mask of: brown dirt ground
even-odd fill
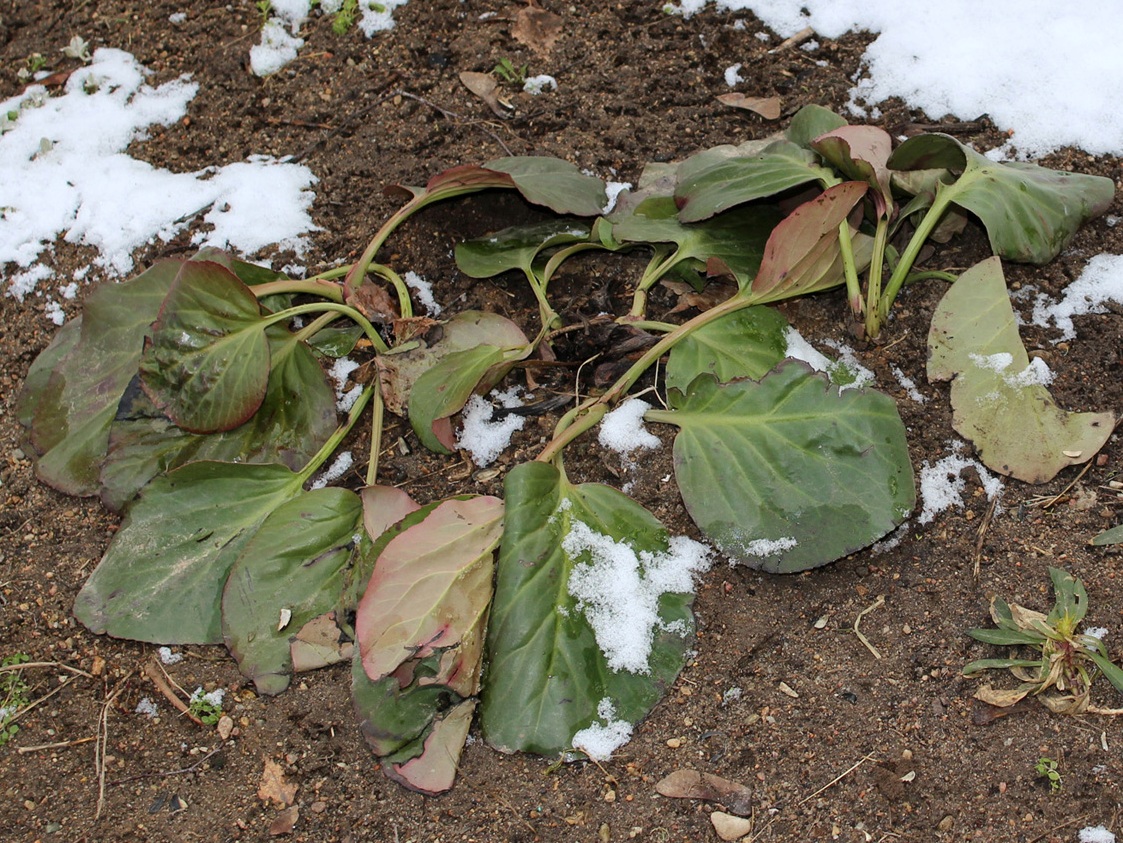
[[[152,647],[88,635],[69,615],[73,596],[100,556],[117,520],[95,502],[62,497],[37,482],[11,408],[29,365],[54,333],[36,301],[0,296],[0,630],[0,656],[20,652],[88,671],[21,719],[22,732],[0,751],[0,837],[12,841],[265,840],[279,811],[256,796],[264,760],[275,759],[299,787],[293,839],[312,841],[693,841],[715,839],[704,804],[657,797],[654,782],[683,766],[740,780],[754,788],[754,841],[1073,841],[1080,826],[1102,823],[1120,832],[1123,728],[1117,719],[1059,717],[1036,705],[985,726],[973,722],[975,682],[959,675],[964,662],[988,653],[963,633],[987,621],[988,596],[997,593],[1041,609],[1050,605],[1046,565],[1064,565],[1084,579],[1092,599],[1091,622],[1109,628],[1109,648],[1123,656],[1123,598],[1119,549],[1087,547],[1088,537],[1118,521],[1121,498],[1106,486],[1123,468],[1123,442],[1115,435],[1087,474],[1070,470],[1040,488],[1011,482],[992,521],[976,478],[967,476],[967,508],[947,511],[881,556],[866,551],[804,576],[782,577],[717,566],[699,584],[697,653],[672,690],[612,762],[548,768],[548,761],[468,745],[455,790],[425,799],[385,780],[354,725],[345,667],[307,674],[278,699],[257,699],[219,648],[190,648],[187,661],[168,669],[180,686],[227,689],[237,732],[227,740],[178,716],[162,701],[157,721],[132,713],[141,696],[157,696],[141,669]],[[369,42],[356,33],[340,38],[319,18],[308,24],[303,57],[272,79],[253,78],[246,63],[259,23],[253,2],[4,0],[0,4],[0,98],[19,92],[16,72],[33,51],[64,67],[59,51],[73,35],[133,52],[162,82],[188,71],[202,85],[186,119],[136,146],[132,154],[178,171],[237,161],[252,153],[299,154],[319,177],[311,267],[353,257],[394,206],[380,191],[392,183],[419,183],[446,167],[511,153],[559,155],[603,175],[634,181],[644,161],[673,159],[705,146],[770,134],[774,124],[715,104],[725,67],[740,61],[746,93],[782,96],[786,115],[810,101],[841,109],[867,38],[851,35],[810,55],[796,48],[768,54],[753,16],[704,13],[686,21],[659,13],[660,2],[542,2],[563,17],[565,31],[549,56],[534,54],[512,38],[510,18],[520,4],[498,0],[417,0],[397,12],[398,28]],[[525,211],[511,196],[486,196],[428,210],[392,239],[390,263],[435,280],[438,301],[485,307],[525,320],[531,301],[516,278],[480,285],[458,274],[449,256],[452,243],[502,226]],[[861,349],[862,360],[900,401],[916,466],[945,455],[952,433],[946,386],[927,384],[924,339],[940,284],[905,290],[885,345]],[[1057,373],[1053,394],[1066,408],[1123,410],[1123,315],[1115,312],[1078,319],[1079,340],[1064,348],[1035,326],[1022,330],[1028,349],[1040,349]],[[558,78],[559,91],[536,98],[514,94],[515,117],[499,122],[458,83],[461,70],[488,71],[502,56]],[[622,302],[640,264],[620,260],[575,264],[557,285],[556,298],[570,321],[599,310],[606,296]],[[499,492],[501,478],[480,483],[463,462],[426,459],[415,449],[385,466],[384,477],[429,500],[452,490]],[[1099,219],[1087,227],[1062,258],[1044,269],[1008,268],[1011,284],[1035,284],[1055,296],[1095,252],[1123,252],[1123,231]],[[693,532],[676,493],[659,480],[670,471],[666,447],[634,477],[636,496],[677,532]],[[786,311],[806,336],[847,340],[838,294],[792,304]],[[593,450],[567,465],[575,479],[613,482],[621,466]],[[1120,178],[1120,160],[1067,151],[1045,163]],[[99,786],[92,739],[104,714],[108,733],[105,808],[95,820]],[[984,241],[976,230],[942,259],[961,268],[979,259]],[[889,103],[882,124],[893,129],[942,119]],[[503,466],[534,452],[554,422],[525,430]],[[1064,787],[1055,795],[1033,771],[1040,756],[1058,759]],[[62,274],[89,261],[89,252],[59,243],[51,259]],[[851,631],[855,618],[880,595],[886,603],[864,617],[862,628],[884,657],[876,660]],[[58,687],[61,668],[29,671],[35,699]],[[1000,139],[984,116],[960,137],[987,149]],[[895,364],[919,385],[929,403],[910,401],[888,371]],[[187,248],[184,239],[142,250],[138,264]],[[562,352],[577,361],[603,338],[588,335]],[[1098,704],[1119,705],[1118,696],[1100,687]],[[174,794],[188,806],[173,813],[165,801]],[[388,436],[414,441],[399,422]],[[167,21],[176,10],[188,14],[181,27]],[[652,313],[675,303],[664,293]]]

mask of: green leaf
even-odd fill
[[[27,428],[31,427],[40,406],[46,402],[51,394],[47,388],[52,375],[66,360],[77,346],[81,338],[82,315],[79,315],[62,326],[49,344],[36,358],[32,363],[16,401],[16,415],[21,425]],[[46,444],[52,440],[53,431],[42,431],[39,438]]]
[[[387,777],[412,790],[432,796],[448,791],[454,783],[461,754],[467,738],[477,700],[471,699],[461,702],[438,717],[434,718],[432,729],[424,739],[421,754],[402,763],[394,763],[383,769]]]
[[[419,377],[411,390],[408,415],[412,427],[425,448],[440,453],[452,453],[455,446],[450,417],[464,406],[475,390],[486,391],[496,384],[519,358],[529,352],[529,348],[506,351],[491,345],[479,345],[474,348],[449,354]]]
[[[961,174],[955,184],[939,187],[939,197],[969,211],[980,219],[987,230],[993,254],[1010,260],[1042,264],[1054,259],[1069,242],[1077,229],[1091,218],[1103,213],[1110,206],[1114,193],[1114,183],[1107,178],[1047,169],[1027,163],[996,163],[950,136],[938,133],[921,135],[905,140],[889,158],[888,166],[895,170],[946,169]]]
[[[927,367],[929,380],[950,380],[954,429],[974,444],[983,462],[994,471],[1031,483],[1047,482],[1065,467],[1086,462],[1106,443],[1116,421],[1111,413],[1069,413],[1057,407],[1022,345],[998,257],[985,260],[963,274],[946,292],[932,318],[928,340],[929,356]]]
[[[578,216],[598,216],[607,204],[607,196],[604,184],[601,180],[585,174],[574,164],[557,158],[534,156],[513,156],[489,161],[482,166],[488,170],[506,174],[511,178],[515,186],[527,201],[547,207],[559,214],[570,214]]]
[[[1123,693],[1123,669],[1114,663],[1103,654],[1096,652],[1090,652],[1090,656],[1097,666],[1105,676],[1117,690]]]
[[[1070,633],[1085,616],[1088,608],[1088,596],[1082,581],[1063,569],[1050,566],[1049,571],[1055,594],[1055,604],[1048,617],[1047,623],[1052,626],[1063,621]]]
[[[670,242],[676,245],[675,259],[680,263],[698,261],[706,265],[710,275],[729,275],[736,279],[740,288],[746,288],[757,273],[769,235],[783,218],[775,207],[746,207],[716,215],[698,223],[684,224],[675,217],[675,205],[669,197],[661,200],[649,200],[626,212],[612,215],[612,235],[620,241],[649,243]]]
[[[852,181],[836,185],[798,207],[774,228],[767,242],[759,271],[751,286],[750,295],[755,302],[764,303],[824,290],[843,283],[844,273],[838,230],[867,191],[867,185],[862,182]],[[873,250],[870,237],[851,231],[855,261],[859,272],[867,266]]]
[[[680,428],[674,443],[675,476],[688,511],[703,533],[732,559],[769,572],[791,573],[821,566],[872,543],[899,525],[915,504],[914,480],[902,423],[892,399],[871,389],[840,389],[799,361],[786,361],[758,382],[746,379],[720,384],[713,376],[699,376],[683,397],[671,392],[673,411],[648,411],[647,420],[674,424]]]
[[[223,589],[221,607],[223,637],[244,676],[254,681],[258,694],[278,694],[288,686],[293,669],[290,647],[293,636],[308,622],[334,608],[340,597],[344,569],[351,557],[362,511],[359,495],[341,488],[324,488],[301,493],[270,513],[236,559]]]
[[[812,141],[822,135],[848,125],[845,119],[829,109],[815,104],[809,104],[800,108],[792,118],[786,133],[788,140],[800,147],[807,149],[812,149]]]
[[[591,227],[588,223],[562,219],[552,219],[539,223],[511,227],[491,235],[459,243],[455,246],[455,257],[458,268],[471,278],[488,278],[510,270],[521,269],[528,274],[532,272],[535,258],[546,249],[590,240]]]
[[[195,261],[184,263],[163,304],[139,365],[142,383],[151,400],[180,427],[191,432],[205,433],[233,429],[250,418],[264,400],[270,368],[265,326],[256,297],[232,272],[213,262]]]
[[[657,703],[681,669],[693,630],[690,593],[664,593],[654,609],[659,621],[654,627],[647,673],[611,669],[584,609],[569,592],[570,579],[578,565],[586,569],[590,557],[583,551],[571,556],[563,542],[574,530],[586,530],[617,542],[620,550],[637,555],[644,570],[670,547],[665,529],[649,512],[613,488],[597,484],[571,485],[554,465],[534,461],[517,466],[507,475],[505,523],[487,642],[487,665],[481,709],[481,725],[487,742],[504,751],[526,751],[550,756],[571,748],[576,733],[598,721],[598,706],[609,699],[618,720],[635,724]],[[643,634],[634,623],[630,632]]]
[[[357,611],[355,629],[364,668],[374,682],[399,671],[399,684],[406,687],[413,675],[403,681],[399,669],[438,652],[442,657],[439,680],[465,698],[476,692],[483,642],[483,629],[492,595],[493,555],[502,531],[503,502],[495,497],[481,496],[465,500],[451,499],[437,506],[427,517],[393,537],[379,556]]]
[[[177,427],[155,407],[134,381],[123,397],[110,430],[109,449],[101,471],[101,498],[109,507],[120,510],[154,475],[169,471],[191,460],[240,461],[250,463],[280,463],[295,470],[304,466],[333,433],[337,421],[334,390],[309,348],[283,327],[276,324],[266,331],[269,342],[271,371],[264,400],[256,413],[246,422],[232,430],[214,434],[189,433]]]
[[[524,333],[514,322],[500,315],[478,311],[464,311],[455,315],[432,331],[414,348],[406,352],[379,355],[376,359],[382,395],[387,410],[402,416],[406,415],[411,392],[417,379],[447,355],[485,345],[507,349],[526,348],[529,343]]]
[[[967,634],[976,640],[986,643],[1002,646],[1035,645],[1040,645],[1046,640],[1046,636],[1039,633],[1006,629],[979,628],[968,630]]]
[[[966,676],[989,669],[1008,669],[1014,667],[1035,667],[1040,669],[1042,665],[1042,660],[1007,658],[992,658],[978,660],[971,662],[964,667],[962,673]]]
[[[395,676],[388,676],[377,682],[372,681],[364,670],[359,652],[356,647],[352,662],[352,698],[364,738],[376,755],[383,756],[402,754],[411,757],[419,754],[422,748],[418,746],[411,752],[407,748],[424,737],[428,732],[435,714],[458,702],[459,698],[445,686],[437,684],[420,684],[416,681],[403,689]],[[428,663],[417,671],[418,675],[433,675],[439,657],[434,656],[424,660]]]
[[[1090,543],[1095,546],[1100,546],[1123,543],[1123,525],[1119,525],[1115,527],[1102,532],[1098,534],[1092,539]]]
[[[723,159],[697,171],[692,168],[680,168],[675,198],[680,208],[679,218],[683,222],[697,222],[740,204],[776,196],[796,187],[816,183],[826,187],[840,182],[832,171],[819,165],[817,155],[788,141],[776,141],[756,155]]]
[[[25,413],[34,412],[30,434],[33,447],[41,454],[37,467],[40,479],[53,487],[71,495],[91,495],[97,493],[99,473],[109,442],[109,432],[120,398],[137,370],[145,335],[182,264],[178,261],[163,261],[125,283],[101,286],[91,293],[83,307],[79,340],[74,344],[73,329],[65,329],[48,349],[42,366],[34,365],[22,401]],[[54,369],[43,384],[46,364]]]
[[[761,378],[787,356],[786,320],[776,309],[765,307],[750,307],[728,314],[692,332],[672,349],[666,367],[666,388],[685,393],[690,383],[700,374],[712,374],[721,383],[740,377]]]
[[[131,506],[105,554],[77,596],[73,614],[94,633],[164,644],[222,644],[220,606],[223,587],[233,563],[268,515],[301,492],[301,477],[284,466],[194,462],[153,480]]]

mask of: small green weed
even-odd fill
[[[260,16],[260,23],[262,27],[267,23],[272,9],[272,5],[271,0],[257,0],[256,4],[255,4]]]
[[[527,77],[528,65],[517,66],[508,58],[505,57],[500,59],[492,71],[504,81],[513,86],[521,88],[525,82]]]
[[[1038,777],[1048,779],[1052,793],[1058,792],[1062,786],[1062,776],[1059,771],[1057,761],[1051,758],[1043,756],[1036,761],[1035,768]]]
[[[188,712],[206,725],[216,725],[223,714],[222,703],[223,693],[221,689],[206,694],[200,686],[192,695],[188,704]]]
[[[0,730],[0,748],[19,732],[19,726],[13,722],[21,711],[30,704],[29,687],[19,671],[10,670],[0,674]],[[23,653],[17,653],[0,660],[0,667],[8,668],[29,662],[31,657]]]
[[[354,24],[356,20],[356,13],[358,9],[358,0],[344,0],[339,10],[335,15],[332,21],[332,28],[335,34],[342,36],[348,32]]]
[[[1123,693],[1123,670],[1111,661],[1099,634],[1075,632],[1087,612],[1087,593],[1081,581],[1061,569],[1048,568],[1055,590],[1055,604],[1048,615],[994,598],[991,604],[991,615],[998,629],[969,629],[968,634],[977,640],[1001,646],[1024,648],[1034,651],[1030,657],[985,659],[974,661],[964,667],[964,676],[988,669],[1009,669],[1022,683],[1017,689],[997,690],[986,684],[976,692],[976,698],[995,706],[1010,707],[1031,694],[1056,713],[1077,714],[1085,712],[1116,713],[1098,709],[1090,705],[1090,688],[1096,676],[1102,672],[1117,690]]]

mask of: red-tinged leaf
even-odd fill
[[[774,229],[767,243],[759,271],[751,286],[751,296],[763,302],[824,289],[842,282],[837,240],[839,227],[869,188],[864,182],[852,181],[837,185],[801,205]],[[838,272],[832,272],[837,264]]]
[[[404,490],[395,487],[376,485],[363,488],[360,493],[363,509],[363,523],[368,536],[373,540],[411,513],[421,508]]]
[[[492,594],[493,556],[502,532],[503,503],[499,498],[484,496],[462,500],[448,500],[436,507],[426,519],[402,532],[387,544],[379,558],[356,613],[356,636],[366,674],[376,682],[404,665],[453,648],[477,658],[482,646],[482,633]],[[473,695],[478,678],[470,665],[450,665],[459,675],[457,683],[444,682],[463,696]]]
[[[662,779],[656,785],[656,791],[664,797],[697,799],[724,804],[731,813],[747,817],[753,807],[751,790],[743,784],[712,774],[685,769],[681,769],[673,772]]]
[[[400,764],[391,764],[383,768],[387,777],[410,789],[429,795],[435,795],[445,792],[453,786],[460,758],[476,704],[474,698],[460,702],[440,719],[434,721],[432,730],[425,739],[423,752],[419,756]]]
[[[887,162],[892,150],[892,138],[882,129],[875,126],[852,126],[848,125],[833,130],[815,139],[811,146],[837,169],[850,179],[864,181],[876,190],[875,199],[878,203],[878,215],[886,215],[893,202],[890,184],[891,177]]]

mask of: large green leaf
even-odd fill
[[[378,559],[357,610],[355,630],[364,668],[374,682],[397,671],[403,688],[411,682],[413,664],[437,652],[442,655],[440,681],[467,698],[476,692],[483,642],[483,630],[492,594],[493,554],[502,533],[503,502],[497,498],[482,496],[444,501],[422,520],[399,533],[386,545]],[[404,678],[398,668],[408,667],[409,676]]]
[[[839,227],[868,190],[864,182],[852,181],[835,185],[819,195],[803,203],[774,228],[768,240],[757,276],[752,282],[750,295],[754,301],[763,303],[825,290],[844,282],[842,254],[839,244]],[[868,265],[872,252],[872,238],[852,230],[851,235],[855,262],[859,272]]]
[[[812,149],[812,141],[820,136],[848,125],[846,120],[828,108],[814,104],[809,104],[800,108],[798,112],[793,116],[785,133],[789,141],[803,148]]]
[[[1031,483],[1046,482],[1067,466],[1085,463],[1103,446],[1113,429],[1115,419],[1111,413],[1070,413],[1057,407],[1043,382],[1044,368],[1039,362],[1034,368],[1022,344],[998,257],[989,258],[967,271],[948,289],[933,315],[928,339],[929,355],[927,371],[930,380],[952,380],[953,428],[975,445],[984,464],[998,472]]]
[[[264,400],[269,374],[269,349],[260,308],[253,292],[225,267],[210,261],[186,261],[164,301],[139,365],[142,383],[150,398],[182,429],[203,433],[233,429],[248,420]]]
[[[820,566],[866,546],[896,528],[915,504],[914,481],[902,424],[892,399],[873,390],[860,388],[841,391],[801,362],[788,360],[758,382],[746,379],[722,384],[709,375],[697,377],[684,397],[671,392],[673,411],[648,411],[648,420],[668,422],[679,427],[674,446],[676,478],[687,509],[704,534],[733,559],[766,571],[789,573]]]
[[[382,397],[387,409],[399,415],[406,416],[411,393],[417,379],[447,355],[485,345],[507,349],[524,348],[529,344],[526,336],[514,322],[500,315],[481,311],[462,311],[444,322],[419,341],[418,346],[406,352],[379,355],[377,359]]]
[[[36,358],[31,365],[16,401],[16,415],[21,425],[27,428],[31,427],[40,406],[47,401],[50,394],[47,387],[51,377],[64,363],[81,339],[82,316],[80,315],[62,326],[48,345]],[[57,444],[58,431],[44,430],[38,438],[43,445]]]
[[[723,159],[698,171],[680,169],[675,197],[680,207],[680,219],[684,222],[697,222],[740,204],[775,196],[796,187],[817,183],[827,187],[838,183],[840,179],[830,170],[821,166],[815,153],[787,141],[776,141],[756,155]]]
[[[590,572],[591,555],[566,541],[579,534],[596,536],[614,545],[622,559],[622,573],[648,583],[669,545],[665,529],[649,512],[613,488],[597,484],[571,485],[554,465],[536,462],[518,465],[506,477],[506,516],[487,642],[487,669],[482,696],[481,723],[486,741],[504,751],[529,751],[550,756],[572,748],[575,734],[598,721],[598,707],[607,699],[620,720],[636,724],[662,696],[681,668],[693,629],[690,588],[663,594],[656,600],[616,589],[605,591],[623,606],[647,612],[642,623],[629,616],[615,626],[616,642],[594,633],[589,614],[599,610],[580,602],[570,594],[570,582],[579,566],[583,576]],[[601,648],[623,640],[644,641],[651,635],[645,673],[634,660],[644,653],[612,654],[612,662]],[[631,666],[612,669],[625,661]]]
[[[37,473],[44,482],[71,495],[91,495],[97,493],[100,468],[109,443],[109,432],[120,398],[137,370],[145,335],[180,268],[181,262],[164,260],[135,278],[117,285],[103,285],[91,293],[84,304],[79,339],[75,342],[74,328],[65,328],[32,368],[21,402],[21,415],[31,415],[31,442],[40,454]]]
[[[666,366],[666,388],[685,393],[690,383],[700,374],[712,374],[722,383],[741,377],[761,378],[787,356],[786,320],[776,309],[765,307],[751,307],[728,314],[692,332],[672,349]]]
[[[570,214],[578,216],[597,216],[608,203],[604,182],[584,173],[575,165],[562,159],[540,156],[514,156],[492,160],[482,166],[488,170],[506,174],[511,178],[516,189],[531,203],[543,205],[560,214]]]
[[[950,136],[936,133],[917,136],[907,140],[889,157],[888,166],[895,170],[946,169],[961,174],[952,185],[938,185],[938,198],[958,205],[978,217],[986,228],[994,254],[1011,260],[1042,264],[1056,257],[1083,223],[1105,211],[1112,201],[1115,184],[1108,178],[1048,169],[1025,163],[996,163]]]
[[[777,209],[771,206],[739,208],[719,214],[697,223],[685,224],[678,220],[673,199],[667,197],[651,199],[612,216],[612,233],[616,239],[625,242],[674,243],[676,247],[675,258],[678,262],[697,261],[706,266],[711,275],[726,274],[735,278],[742,289],[746,288],[757,273],[768,237],[783,217]]]
[[[301,492],[301,477],[284,466],[193,462],[152,481],[130,508],[105,554],[77,596],[73,613],[94,633],[164,644],[222,644],[220,606],[223,588],[230,570],[241,551],[268,515]]]
[[[341,488],[325,488],[304,492],[273,510],[246,544],[231,569],[222,594],[222,635],[244,676],[252,680],[260,694],[278,694],[288,686],[293,669],[290,647],[292,637],[310,620],[333,609],[340,598],[344,570],[353,552],[355,535],[360,528],[362,508],[358,494]]]
[[[246,422],[232,430],[214,434],[191,433],[175,426],[137,386],[130,386],[119,405],[110,432],[109,449],[101,471],[101,498],[108,506],[119,510],[150,478],[193,460],[241,461],[251,463],[281,463],[295,470],[306,464],[334,431],[337,419],[334,392],[311,350],[281,325],[275,325],[266,331],[270,346],[270,374],[265,397],[257,412]]]
[[[520,269],[527,273],[531,272],[536,257],[546,249],[590,240],[591,227],[588,223],[562,219],[553,219],[542,222],[511,227],[487,236],[458,243],[455,248],[455,258],[458,268],[467,275],[474,278],[488,278],[510,270]]]

